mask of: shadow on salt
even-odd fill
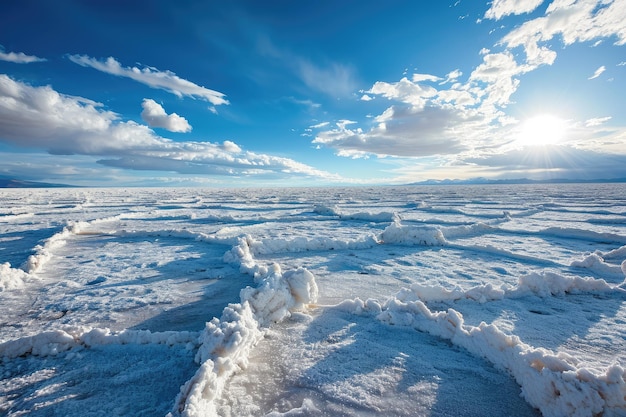
[[[219,279],[211,279],[203,285],[201,299],[168,309],[154,316],[131,327],[131,329],[142,330],[149,330],[154,332],[169,331],[200,331],[204,329],[206,323],[215,317],[220,317],[225,307],[230,303],[238,303],[241,289],[254,284],[252,278],[244,273],[236,279],[230,277]]]
[[[172,399],[179,391],[181,385],[193,375],[197,368],[193,358],[195,352],[183,344],[168,345],[160,344],[115,344],[96,346],[85,349],[76,349],[53,356],[30,356],[16,358],[3,364],[3,382],[0,387],[0,414],[7,412],[17,415],[27,414],[32,417],[63,416],[154,416],[165,415],[171,408]]]
[[[511,377],[484,360],[437,337],[405,327],[394,326],[382,323],[372,314],[359,315],[346,311],[342,305],[315,309],[312,320],[306,322],[291,320],[278,326],[278,331],[261,342],[252,356],[254,362],[277,362],[282,369],[275,382],[256,386],[255,401],[263,413],[274,412],[278,416],[301,407],[316,410],[312,415],[359,416],[389,415],[400,416],[447,416],[454,415],[475,416],[498,415],[535,416],[541,415],[520,397],[520,388]],[[244,405],[225,400],[222,405],[235,416],[245,409]],[[231,382],[230,391],[236,393],[238,384],[253,380],[257,376],[248,374],[239,381],[236,375]],[[268,376],[268,369],[258,366],[263,371],[259,377]],[[246,372],[254,372],[255,363]]]
[[[451,302],[427,303],[431,309],[440,311],[452,308],[462,314],[467,324],[476,326],[481,322],[492,323],[507,334],[513,334],[520,337],[522,341],[536,347],[546,348],[555,351],[564,351],[591,366],[602,369],[609,366],[617,360],[626,361],[625,357],[615,352],[626,352],[626,330],[623,326],[626,321],[626,311],[623,307],[625,294],[620,292],[610,293],[590,293],[568,294],[545,297],[530,295],[523,297],[489,301],[482,303],[467,299]]]

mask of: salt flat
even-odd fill
[[[626,415],[626,289],[626,184],[518,185],[276,189],[49,189],[0,191],[0,410],[7,415],[106,415],[333,416],[376,415],[404,416],[565,415]]]

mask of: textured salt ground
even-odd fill
[[[262,416],[270,413],[309,416],[474,416],[497,415],[540,416],[539,412],[528,405],[520,395],[520,388],[509,375],[466,351],[436,337],[410,329],[386,325],[369,316],[358,316],[336,307],[320,307],[313,310],[311,316],[300,314],[274,328],[252,353],[248,367],[230,380],[218,406],[220,416]]]
[[[550,272],[566,278],[605,279],[614,286],[625,279],[618,272],[626,254],[618,251],[625,244],[626,192],[621,185],[590,186],[395,188],[324,190],[277,190],[271,195],[259,190],[202,191],[176,190],[60,190],[1,196],[0,260],[17,268],[48,239],[58,235],[69,222],[92,221],[83,234],[69,234],[65,243],[55,247],[45,266],[27,280],[24,288],[2,292],[2,341],[72,323],[160,331],[201,330],[204,322],[219,316],[224,305],[239,301],[239,288],[254,284],[251,276],[239,273],[237,265],[225,264],[222,256],[244,232],[264,243],[265,253],[255,253],[255,263],[279,263],[284,271],[304,266],[314,274],[320,289],[320,304],[329,305],[357,297],[385,300],[414,283],[466,290],[476,285],[515,285],[521,275]],[[385,409],[390,415],[460,415],[521,415],[502,407],[519,402],[536,414],[519,396],[520,388],[504,371],[448,342],[410,328],[397,327],[332,307],[321,307],[271,327],[267,336],[250,353],[250,366],[236,373],[218,400],[222,415],[256,415],[288,413],[294,415],[359,415]],[[161,416],[171,410],[181,385],[190,380],[198,367],[188,346],[151,344],[79,347],[55,356],[2,358],[2,395],[13,402],[7,412],[17,415],[63,411],[65,415],[89,415],[97,401],[109,402],[103,410],[110,414],[128,411],[135,416],[141,406]],[[624,364],[626,315],[622,293],[577,291],[572,294],[510,298],[479,303],[473,300],[426,302],[433,312],[452,308],[463,315],[466,325],[476,326],[483,320],[535,347],[573,354],[581,365],[602,371],[615,362]],[[307,238],[311,247],[330,238],[340,243],[382,233],[393,221],[398,212],[405,227],[437,225],[450,242],[442,248],[408,244],[310,251],[296,239]],[[606,254],[618,250],[600,264],[583,266],[595,250]],[[97,376],[108,371],[111,382],[124,381],[133,386],[124,391]],[[167,376],[175,369],[185,373],[168,379],[151,372],[152,367]],[[203,233],[219,238],[216,245],[197,239]],[[91,234],[103,230],[122,234],[111,236]],[[135,368],[120,358],[127,356],[135,362]],[[78,378],[82,369],[95,369]]]

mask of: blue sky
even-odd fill
[[[134,1],[6,0],[0,3],[0,175],[27,180],[94,186],[270,186],[400,184],[433,179],[505,178],[570,179],[626,178],[626,0],[577,1],[573,0],[415,1],[196,1]]]

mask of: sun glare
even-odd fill
[[[522,126],[517,139],[518,143],[524,146],[538,146],[556,144],[562,140],[565,132],[565,122],[557,117],[547,114],[543,114],[531,118],[525,121]]]

